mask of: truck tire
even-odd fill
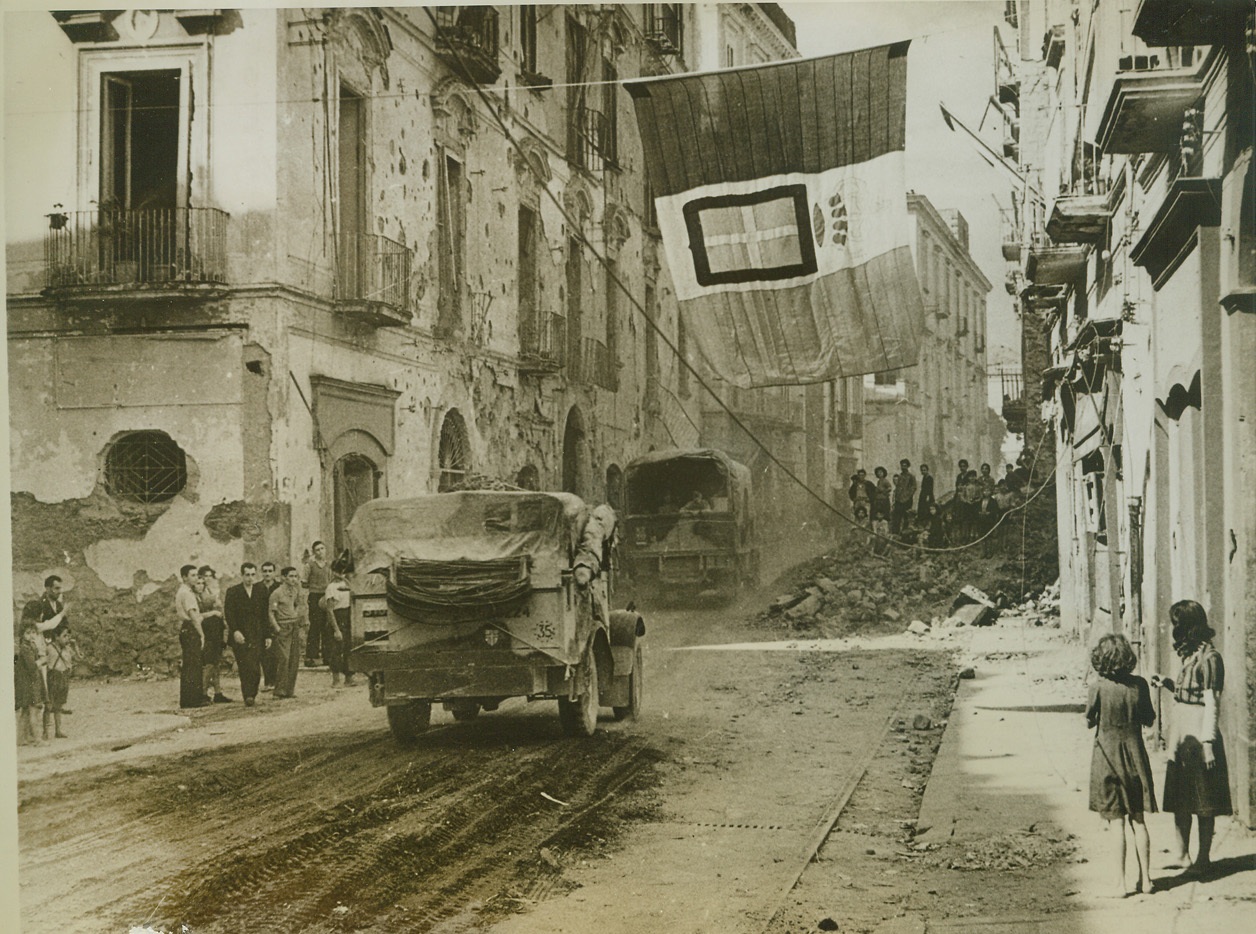
[[[462,722],[469,721],[475,719],[481,710],[480,704],[473,701],[454,702],[450,707],[450,711],[455,721]]]
[[[560,697],[558,701],[560,722],[564,733],[569,736],[590,737],[595,732],[598,714],[598,679],[596,661],[591,646],[582,663],[583,672],[580,676],[582,691],[575,701]]]
[[[633,670],[629,677],[629,704],[625,706],[616,706],[612,708],[616,722],[627,719],[635,720],[640,716],[642,705],[643,677],[643,647],[639,642],[635,648]]]
[[[430,701],[411,701],[404,704],[390,705],[386,708],[389,727],[395,739],[403,745],[413,744],[421,733],[426,731],[430,723],[431,705]]]

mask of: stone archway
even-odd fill
[[[582,414],[577,406],[573,406],[567,416],[563,439],[562,464],[562,490],[585,497],[590,493],[590,475],[591,465],[586,431]]]

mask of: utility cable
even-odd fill
[[[682,355],[676,345],[627,287],[612,264],[607,260],[585,234],[582,226],[570,213],[548,186],[541,186],[546,196],[558,211],[575,237],[594,257],[641,317],[730,420],[781,472],[827,511],[868,536],[914,553],[951,553],[964,551],[984,541],[999,527],[1003,517],[984,535],[964,545],[949,547],[935,547],[901,542],[891,537],[867,529],[852,517],[838,509],[810,486],[759,438],[715,391],[702,373]],[[519,141],[485,91],[477,83],[468,82],[514,151],[522,158],[524,154]],[[438,34],[443,30],[430,7],[424,9]],[[1028,505],[1046,487],[1045,483],[1025,503],[1008,511],[1005,516]],[[468,73],[459,51],[451,46],[461,71]],[[537,136],[530,128],[523,127],[530,135]],[[1054,471],[1048,482],[1054,479]]]

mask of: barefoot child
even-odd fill
[[[1090,687],[1086,712],[1088,726],[1097,728],[1092,756],[1089,808],[1108,821],[1121,820],[1116,840],[1112,896],[1125,897],[1126,822],[1133,832],[1139,876],[1136,892],[1152,893],[1153,885],[1150,875],[1150,844],[1143,814],[1156,811],[1149,759],[1143,741],[1141,729],[1154,723],[1155,715],[1147,682],[1132,673],[1137,661],[1128,640],[1122,635],[1105,635],[1091,652],[1092,667],[1101,677]]]
[[[48,701],[43,713],[43,740],[49,740],[49,726],[55,724],[55,738],[68,738],[62,730],[61,715],[70,712],[65,706],[68,701],[69,685],[75,657],[75,647],[73,638],[68,629],[59,629],[47,646],[47,667]]]
[[[42,745],[34,729],[34,712],[42,707],[46,700],[46,686],[41,668],[44,640],[34,622],[26,621],[21,626],[20,639],[15,656],[15,706],[17,714],[17,745]]]

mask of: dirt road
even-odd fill
[[[552,703],[510,702],[465,724],[437,712],[433,730],[413,749],[397,746],[363,691],[322,694],[295,710],[268,700],[253,711],[231,710],[182,733],[127,748],[124,761],[67,771],[21,784],[19,822],[23,931],[189,930],[195,932],[600,931],[787,930],[795,885],[831,825],[857,838],[865,855],[899,844],[908,835],[949,704],[955,672],[945,649],[877,648],[877,640],[816,652],[743,618],[764,604],[760,593],[737,607],[652,610],[648,615],[646,714],[639,722],[604,720],[591,740],[563,738]]]

